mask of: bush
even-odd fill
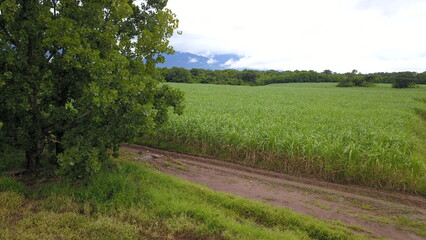
[[[356,75],[352,74],[349,74],[346,76],[338,83],[337,87],[373,87],[375,86],[374,82],[376,77],[372,75],[359,75],[361,74]]]
[[[355,86],[353,82],[346,81],[342,81],[338,83],[337,86],[338,87],[353,87]]]
[[[169,82],[176,82],[187,83],[192,82],[192,77],[190,71],[184,68],[180,68],[174,67],[172,69],[168,70],[168,72],[165,77],[166,81]]]
[[[6,144],[4,144],[0,143],[0,173],[4,171],[7,171],[12,169],[23,168],[25,165],[25,154],[21,151],[14,148]]]
[[[7,192],[5,191],[18,193],[26,196],[28,194],[28,190],[25,186],[25,185],[21,183],[16,181],[15,179],[8,177],[0,177],[0,192]]]
[[[376,85],[372,82],[364,81],[361,83],[361,87],[373,87]]]
[[[411,72],[399,72],[401,73],[397,73],[395,77],[394,75],[394,82],[392,86],[394,88],[412,88],[416,86],[416,78],[415,73]]]

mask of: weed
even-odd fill
[[[271,197],[263,197],[265,198],[261,198],[267,201],[275,201],[278,199]]]
[[[237,183],[237,181],[232,179],[223,179],[222,181],[226,183],[231,184]]]
[[[323,200],[324,199],[328,201],[335,202],[339,202],[339,200],[337,196],[331,195],[325,195],[327,196],[323,196]]]
[[[176,169],[184,171],[188,171],[187,167],[183,166],[175,166]]]
[[[173,165],[169,162],[167,161],[165,161],[165,163],[164,161],[162,165],[165,167],[169,167]]]
[[[23,195],[27,195],[29,192],[25,185],[21,183],[16,181],[14,178],[8,177],[0,177],[0,192],[10,191],[11,192],[15,192]]]
[[[361,209],[365,210],[369,210],[372,211],[377,209],[373,207],[373,206],[368,203],[361,201],[355,199],[355,200],[352,201],[352,205]]]
[[[180,161],[176,159],[173,159],[172,162],[178,165],[182,165],[184,164]]]
[[[387,224],[391,223],[392,220],[390,218],[386,217],[379,217],[367,215],[358,214],[354,216],[356,216],[356,217],[364,219],[371,221]]]
[[[411,231],[415,233],[420,236],[426,237],[426,224],[423,222],[415,220],[412,220],[406,217],[404,217],[400,216],[396,218],[396,225],[400,228],[406,230]]]
[[[306,202],[314,205],[322,209],[326,210],[330,210],[334,209],[330,207],[322,204],[320,202],[314,200]]]
[[[348,228],[352,229],[359,232],[363,232],[372,234],[372,232],[361,227],[356,225],[349,225]]]

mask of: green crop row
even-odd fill
[[[426,193],[425,143],[426,135],[426,124],[419,112],[425,111],[426,105],[424,101],[418,101],[426,96],[426,87],[411,89],[393,89],[388,85],[380,85],[375,88],[362,89],[358,88],[349,89],[335,88],[335,84],[323,83],[299,83],[295,84],[280,84],[257,87],[190,84],[171,84],[186,92],[186,112],[180,116],[172,116],[168,124],[159,130],[157,135],[146,137],[142,143],[205,155],[214,156],[248,165],[272,169],[278,171],[308,175],[336,182],[353,183],[387,189]]]

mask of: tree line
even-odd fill
[[[275,83],[289,83],[312,82],[337,82],[339,86],[344,87],[360,86],[367,87],[373,86],[376,83],[392,83],[394,87],[400,88],[413,86],[416,84],[426,84],[426,72],[421,73],[411,72],[383,72],[364,74],[360,73],[356,70],[346,73],[337,73],[330,70],[325,70],[322,72],[317,72],[312,70],[306,71],[283,71],[269,70],[265,71],[257,70],[237,70],[233,69],[219,70],[213,70],[193,68],[189,70],[184,68],[172,67],[174,68],[159,68],[158,70],[167,82],[194,83],[224,84],[235,85],[249,85],[253,86],[264,85]]]

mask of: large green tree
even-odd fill
[[[415,87],[416,83],[416,76],[414,72],[397,72],[393,77],[394,82],[392,85],[393,88],[410,88]]]
[[[168,108],[173,107],[178,114],[182,109],[182,93],[156,80],[155,63],[164,61],[163,53],[169,54],[173,52],[168,40],[177,27],[178,22],[173,13],[166,8],[167,0],[149,0],[141,1],[137,4],[132,0],[1,0],[0,8],[0,120],[3,124],[1,131],[9,143],[18,145],[25,150],[28,168],[32,170],[37,167],[41,154],[47,149],[56,153],[61,172],[71,177],[82,177],[99,169],[109,158],[110,154],[117,151],[120,144],[150,131],[167,119]]]
[[[184,68],[183,68],[174,67],[170,69],[165,76],[166,81],[171,82],[189,83],[190,81],[191,83],[192,79],[190,71]]]

